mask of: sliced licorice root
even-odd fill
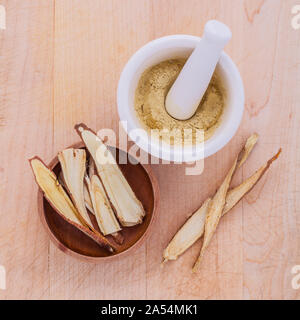
[[[222,214],[223,215],[225,214],[235,206],[243,197],[245,195],[250,191],[252,190],[252,189],[262,177],[269,168],[274,161],[278,158],[281,152],[281,147],[278,152],[261,167],[252,175],[244,181],[238,186],[228,191],[227,195],[226,196],[226,201]]]
[[[276,160],[281,152],[281,148],[275,156],[274,156],[263,166],[249,178],[240,185],[232,190],[228,191],[227,196],[226,194],[225,204],[219,204],[219,211],[222,206],[222,211],[221,216],[228,212],[235,204],[239,202],[246,193],[250,191],[268,169],[274,160]],[[206,248],[207,248],[208,244],[212,237],[217,225],[214,226],[214,229],[210,228],[209,221],[210,217],[208,212],[207,214],[205,227],[204,238],[205,242],[205,233],[209,234],[206,239],[208,239],[202,246],[199,256],[193,268],[193,271],[196,272],[199,268],[200,263]],[[218,219],[217,223],[220,221]]]
[[[82,218],[89,227],[93,229],[93,226],[85,206],[84,193],[84,176],[86,168],[86,153],[84,149],[76,149],[70,148],[62,151],[58,153],[58,159],[61,166],[64,184],[77,210]]]
[[[42,191],[45,197],[54,210],[66,221],[81,231],[92,239],[100,245],[112,252],[116,249],[105,237],[98,233],[93,232],[82,218],[77,210],[66,192],[59,182],[54,172],[49,169],[39,158],[36,157],[29,160],[35,177],[36,182]]]
[[[95,164],[96,170],[111,204],[122,226],[126,226],[127,227],[136,225],[142,223],[145,212],[143,206],[134,193],[119,167],[110,151],[97,135],[83,124],[79,124],[74,127],[83,141]]]
[[[204,234],[204,238],[200,254],[193,268],[193,271],[197,271],[198,268],[205,251],[208,246],[217,227],[222,214],[223,208],[225,204],[226,196],[231,180],[237,164],[237,159],[235,159],[234,163],[229,171],[226,176],[223,182],[217,191],[213,198],[209,204],[207,211],[205,223]]]
[[[124,237],[121,232],[121,228],[118,221],[115,216],[114,212],[109,201],[98,176],[94,174],[91,179],[86,174],[85,179],[85,183],[91,199],[93,214],[95,215],[98,226],[103,235],[111,235],[117,244],[122,244],[124,241]]]
[[[209,206],[210,199],[207,199],[203,204],[186,222],[175,235],[167,247],[164,251],[163,255],[164,261],[171,260],[176,260],[178,256],[188,249],[188,248],[202,236],[204,232],[206,217]],[[252,150],[258,139],[258,135],[255,133],[250,136],[247,140],[237,159],[233,167],[235,167],[235,164],[239,167],[245,162]],[[232,170],[234,173],[235,169]],[[232,171],[230,178],[231,180]],[[223,195],[224,198],[224,192]]]
[[[203,204],[185,223],[179,230],[175,235],[164,251],[163,253],[164,263],[168,260],[175,260],[184,252],[191,246],[203,235],[206,215],[208,206],[210,201],[209,197]]]
[[[103,234],[106,235],[115,233],[121,230],[121,228],[117,220],[104,190],[101,181],[97,175],[93,175],[91,179],[91,192],[93,195],[93,206],[97,221],[100,229]]]

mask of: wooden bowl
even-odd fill
[[[38,196],[38,211],[43,224],[53,243],[61,250],[67,254],[84,261],[96,263],[130,254],[142,244],[153,227],[154,221],[157,214],[159,203],[159,187],[156,179],[149,165],[135,164],[127,161],[127,164],[119,164],[121,170],[138,198],[143,204],[146,214],[142,223],[132,227],[123,227],[122,232],[125,241],[120,245],[115,243],[117,249],[115,253],[111,254],[79,230],[67,222],[55,211],[44,197],[43,193],[39,189]],[[55,173],[58,176],[61,170],[57,155],[51,162],[49,166]],[[128,161],[132,156],[117,148],[109,147],[112,150],[116,150],[116,159],[119,159],[119,153],[123,152]],[[89,213],[95,228],[99,230],[94,216]],[[79,143],[70,147],[74,148],[84,148],[83,143]]]

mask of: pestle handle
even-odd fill
[[[180,120],[184,120],[188,119],[194,115],[208,86],[224,47],[231,38],[231,30],[224,24],[215,20],[211,20],[206,23],[203,36],[198,46],[194,50],[186,62],[184,66],[168,93],[166,100],[166,111],[173,117]]]

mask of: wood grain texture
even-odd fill
[[[172,299],[300,299],[300,291],[291,288],[291,268],[300,262],[300,154],[299,68],[300,32],[291,28],[291,8],[296,2],[292,0],[83,0],[40,0],[2,1],[7,11],[7,30],[0,30],[0,115],[4,118],[0,132],[1,151],[0,156],[0,264],[5,266],[7,271],[7,289],[0,292],[0,299],[72,299]],[[116,104],[116,87],[122,68],[133,53],[146,42],[161,36],[179,33],[200,35],[207,19],[217,18],[229,25],[234,35],[226,50],[237,64],[245,84],[246,106],[242,124],[237,134],[223,150],[205,160],[205,168],[202,176],[185,176],[185,165],[153,165],[161,190],[161,204],[157,227],[145,244],[131,256],[99,265],[81,262],[65,255],[49,242],[37,214],[37,188],[26,159],[36,154],[48,162],[57,151],[79,140],[72,128],[76,122],[83,122],[97,130],[103,127],[118,130],[118,120]],[[196,209],[206,197],[212,194],[223,179],[242,143],[255,130],[261,137],[255,150],[247,162],[234,179],[234,185],[246,178],[282,146],[284,152],[258,184],[221,222],[203,260],[201,272],[195,275],[190,272],[200,247],[199,241],[176,262],[170,262],[161,270],[160,265],[163,249],[190,212]]]

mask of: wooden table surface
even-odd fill
[[[6,30],[0,30],[0,146],[0,265],[5,267],[7,275],[7,289],[0,291],[0,299],[231,299],[300,299],[300,291],[292,288],[292,267],[300,263],[300,126],[299,91],[300,71],[300,30],[293,29],[291,8],[296,4],[295,0],[141,0],[0,0],[6,9]],[[98,265],[81,262],[63,254],[50,241],[40,222],[37,211],[37,189],[27,159],[37,154],[48,162],[59,150],[79,140],[73,129],[74,123],[83,122],[97,130],[103,127],[118,129],[116,90],[120,72],[131,55],[150,40],[169,34],[184,34],[201,35],[205,22],[213,17],[229,25],[234,35],[226,50],[237,64],[245,85],[246,103],[242,123],[236,135],[224,149],[205,160],[205,170],[201,176],[185,176],[185,165],[152,165],[161,189],[161,201],[158,220],[155,229],[145,244],[131,256]],[[191,267],[199,251],[199,241],[176,262],[160,267],[162,251],[176,230],[191,212],[196,209],[207,196],[212,194],[223,178],[245,138],[255,130],[260,136],[259,143],[247,163],[235,177],[235,185],[252,173],[282,146],[283,153],[255,188],[221,222],[205,257],[199,274],[191,274]]]

